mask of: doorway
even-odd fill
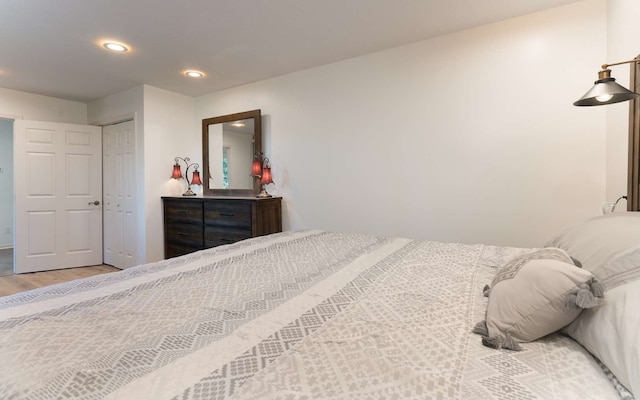
[[[14,245],[15,273],[36,272],[102,264],[102,161],[101,152],[102,129],[97,126],[28,120],[14,120],[13,130],[14,138],[13,148],[14,166]]]
[[[100,211],[100,215],[104,214],[104,232],[101,216],[100,227],[100,242],[104,239],[100,260],[86,265],[105,263],[122,269],[138,265],[137,204],[137,192],[135,184],[136,144],[134,119],[103,126],[100,135],[104,154],[102,160],[106,167],[104,176],[91,180],[105,186],[107,192],[99,200],[89,201],[91,212]],[[17,234],[15,230],[16,192],[14,181],[14,166],[16,162],[14,129],[17,129],[13,118],[0,116],[0,276],[31,271],[23,271],[25,262],[19,256],[25,248],[25,240],[21,235],[22,247],[16,246]],[[73,168],[74,171],[87,171],[95,168]],[[64,261],[65,268],[79,266]],[[16,258],[21,268],[16,270]],[[95,226],[94,222],[80,225]],[[85,238],[95,235],[79,235]],[[77,181],[77,173],[72,177]],[[81,214],[76,209],[73,214]],[[57,124],[40,122],[42,124]],[[55,243],[56,239],[48,242]],[[36,254],[41,258],[43,254]]]
[[[132,267],[138,264],[137,206],[136,167],[136,149],[135,126],[134,119],[103,126],[103,211],[104,225],[103,263],[122,269]]]
[[[10,275],[13,274],[14,264],[14,237],[13,233],[14,221],[14,195],[13,172],[13,120],[0,118],[0,276]]]

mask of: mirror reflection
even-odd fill
[[[254,151],[254,118],[248,118],[230,122],[210,125],[208,129],[210,173],[209,180],[209,189],[252,189],[254,184],[253,179],[250,175]]]
[[[254,154],[262,152],[261,125],[261,110],[254,110],[204,119],[202,120],[203,180],[204,194],[216,196],[255,196],[260,190],[260,181],[250,176]]]

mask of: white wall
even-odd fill
[[[608,9],[607,52],[606,59],[593,66],[594,73],[589,77],[596,79],[596,74],[601,64],[629,60],[640,55],[640,25],[637,20],[640,15],[640,2],[636,0],[608,0]],[[628,144],[628,123],[629,103],[625,102],[606,106],[607,127],[607,157],[606,174],[607,180],[606,197],[608,201],[615,201],[618,197],[627,194]],[[611,66],[612,75],[619,84],[629,88],[630,65]],[[621,203],[617,210],[626,211],[626,204]]]
[[[135,115],[136,127],[137,164],[136,179],[138,186],[138,233],[140,252],[140,263],[156,261],[164,258],[162,209],[161,196],[180,195],[184,190],[180,182],[170,179],[173,161],[176,156],[191,158],[192,162],[201,163],[201,136],[194,119],[193,98],[146,85],[140,86],[90,103],[88,111],[90,123],[99,123],[112,122]]]
[[[117,93],[95,101],[88,104],[87,114],[88,123],[94,125],[104,125],[128,119],[134,119],[136,148],[136,162],[135,179],[137,183],[136,202],[137,224],[135,233],[137,238],[136,262],[140,264],[146,262],[146,217],[145,212],[146,202],[145,198],[144,129],[144,84],[131,89]]]
[[[3,88],[0,88],[0,116],[17,119],[36,120],[53,122],[68,123],[86,124],[87,118],[87,105],[83,103],[71,101]]]
[[[161,196],[174,195],[180,195],[186,187],[177,187],[178,181],[170,179],[175,156],[189,157],[191,161],[202,165],[202,154],[200,124],[194,117],[194,99],[190,97],[145,85],[144,90],[144,153],[146,237],[146,262],[164,259],[164,238]],[[184,163],[181,172],[186,173]],[[191,167],[189,174],[193,171]]]
[[[268,190],[284,197],[284,229],[319,228],[448,241],[493,243],[503,245],[538,246],[564,225],[598,214],[605,195],[605,110],[586,112],[571,105],[586,89],[584,75],[590,78],[606,53],[606,0],[590,0],[256,83],[196,98],[196,119],[261,108],[267,153],[272,162],[275,186]]]
[[[0,249],[13,247],[13,212],[14,208],[13,181],[13,121],[0,119]]]

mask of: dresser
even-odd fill
[[[170,258],[200,250],[234,242],[244,239],[278,232],[282,231],[281,197],[262,198],[238,197],[162,197],[164,218],[164,234],[165,258]]]

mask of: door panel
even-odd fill
[[[30,152],[26,154],[26,168],[28,185],[26,194],[33,199],[37,196],[51,197],[55,195],[55,185],[56,181],[55,177],[56,171],[55,169],[56,165],[55,159],[56,155],[54,153],[34,152]]]
[[[75,252],[82,252],[91,251],[92,236],[91,221],[91,217],[92,211],[88,210],[72,210],[67,211],[68,231],[68,250],[70,253]]]
[[[28,222],[29,238],[27,251],[29,256],[34,256],[55,255],[56,249],[56,216],[55,211],[31,211],[27,212],[28,218]]]
[[[136,217],[135,156],[135,132],[133,120],[103,127],[104,202],[104,263],[123,269],[138,265],[137,255],[138,237],[137,232]]]
[[[14,175],[16,202],[15,267],[17,273],[58,269],[102,264],[102,223],[101,206],[93,203],[102,199],[101,127],[20,120],[15,120],[14,125],[14,148],[15,162]]]

